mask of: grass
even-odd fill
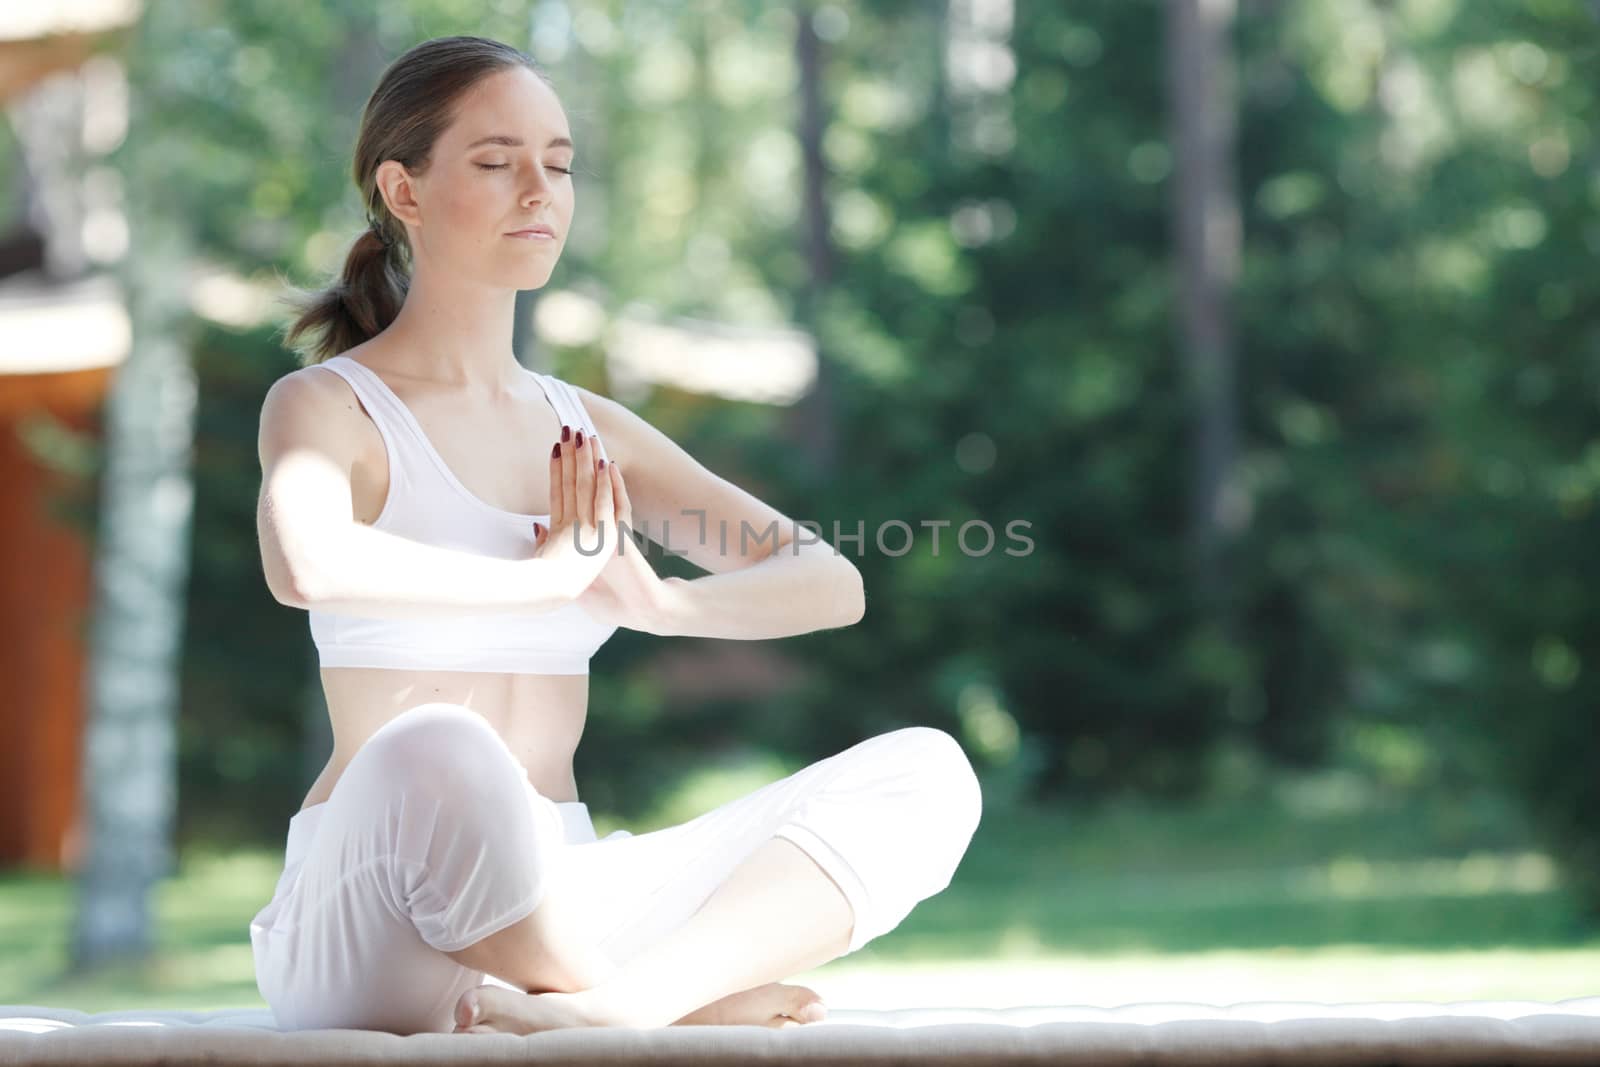
[[[1599,993],[1600,932],[1585,924],[1552,859],[1528,845],[1529,835],[1508,807],[1487,796],[1380,798],[1359,784],[1330,775],[1278,784],[1269,792],[1180,812],[1124,803],[1092,814],[1066,810],[990,809],[949,889],[921,904],[899,928],[850,956],[798,977],[837,1007],[885,1008],[917,1005],[1116,1004],[1145,1001],[1563,999]],[[60,878],[17,873],[0,879],[0,1001],[82,1009],[263,1007],[253,980],[247,922],[272,894],[282,851],[191,849],[155,896],[159,949],[148,963],[84,977],[63,977],[73,903],[72,883]],[[701,805],[722,801],[717,785],[695,785]],[[722,791],[750,788],[736,773]],[[602,835],[616,823],[598,816]]]

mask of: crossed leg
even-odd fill
[[[780,1026],[820,1020],[825,1012],[819,996],[805,987],[780,984],[786,977],[821,965],[847,952],[853,923],[851,905],[834,881],[808,855],[787,839],[772,838],[744,861],[685,923],[622,967],[610,964],[601,980],[563,994],[530,995],[488,986],[467,991],[457,1003],[455,1018],[460,1031],[527,1033],[574,1026],[651,1026],[744,1023]]]
[[[438,704],[415,707],[384,726],[353,758],[308,841],[300,874],[287,888],[280,920],[258,942],[257,981],[283,1028],[349,1027],[405,1033],[449,1030],[454,1010],[489,1008],[472,1027],[530,1030],[563,1025],[657,1025],[803,1016],[811,991],[773,983],[857,948],[897,925],[915,903],[945,887],[978,823],[979,788],[960,746],[942,732],[915,727],[875,737],[677,827],[597,842],[568,842],[559,808],[530,790],[525,772],[487,723],[465,708]],[[505,985],[473,987],[488,975]]]
[[[591,898],[603,902],[614,924],[600,942],[618,962],[604,980],[586,988],[528,995],[488,986],[465,992],[455,1007],[458,1029],[523,1033],[585,1025],[659,1026],[697,1016],[716,1021],[716,1005],[736,1001],[798,1004],[797,1020],[816,1016],[809,990],[772,984],[846,954],[898,924],[917,902],[945,888],[976,827],[982,803],[975,777],[958,743],[940,731],[915,727],[877,736],[685,824],[642,836],[581,846],[571,854],[573,871]],[[676,870],[664,881],[650,872]]]
[[[275,890],[271,926],[252,930],[258,985],[282,1029],[351,1028],[398,1033],[449,1032],[455,1000],[488,977],[525,990],[580,989],[600,979],[610,969],[585,927],[572,918],[583,910],[564,860],[571,846],[561,807],[531,789],[524,769],[484,718],[458,704],[421,704],[381,726],[353,757],[328,800],[291,820],[291,851],[299,822],[298,874]]]

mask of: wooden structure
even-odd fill
[[[94,492],[72,468],[47,461],[52,441],[68,454],[83,451],[73,443],[99,439],[100,412],[116,367],[127,355],[130,337],[122,301],[110,279],[93,273],[81,259],[82,205],[56,194],[46,209],[0,219],[0,677],[6,681],[6,699],[0,702],[0,870],[16,867],[55,872],[75,870],[81,853],[79,822],[89,614],[92,597],[91,546],[59,513],[68,495],[85,500]],[[41,88],[66,81],[138,16],[138,0],[56,0],[48,4],[0,4],[0,101],[15,120]],[[39,131],[18,128],[25,155],[23,204],[33,204],[43,189],[59,195],[58,176],[27,157],[27,141]]]

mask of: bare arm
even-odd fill
[[[274,383],[263,403],[258,442],[263,481],[256,515],[264,573],[273,596],[284,605],[378,618],[437,618],[495,612],[536,614],[560,607],[577,597],[579,575],[552,559],[503,560],[424,544],[355,521],[350,475],[359,451],[362,416],[348,390],[330,374],[294,372]]]
[[[747,640],[782,637],[855,624],[864,616],[865,602],[859,570],[824,541],[794,544],[791,536],[773,553],[748,566],[687,580],[671,576],[663,581],[672,591],[666,628],[671,635]]]
[[[665,434],[621,404],[587,390],[579,392],[611,454],[623,469],[637,530],[712,574],[692,579],[665,578],[668,593],[661,633],[731,639],[775,638],[852,625],[865,615],[865,594],[859,569],[824,540],[816,539],[775,508],[704,467]]]

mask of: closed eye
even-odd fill
[[[487,164],[479,163],[475,165],[481,169],[490,170],[505,169],[509,164]],[[562,174],[571,175],[572,171],[570,169],[555,167],[550,167],[546,169],[554,170]]]

